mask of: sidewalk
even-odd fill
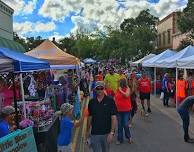
[[[159,97],[156,96],[156,97],[152,95],[151,98],[151,106],[153,106],[163,113],[164,114],[166,115],[175,121],[180,125],[182,126],[182,121],[177,111],[176,110],[174,103],[173,104],[170,100],[169,103],[170,107],[164,107],[161,100],[160,101]],[[194,115],[191,115],[190,120],[190,131],[194,137]]]

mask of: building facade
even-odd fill
[[[174,12],[170,14],[161,20],[157,23],[157,29],[158,33],[157,38],[157,50],[172,49],[173,49],[173,35],[174,35],[178,32],[177,23],[176,24],[177,18],[177,14],[178,13]]]
[[[0,0],[0,37],[10,40],[13,40],[13,16],[14,10],[8,6],[3,2]]]

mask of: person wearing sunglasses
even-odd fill
[[[109,152],[110,148],[110,143],[112,142],[115,130],[116,122],[116,112],[117,114],[116,107],[115,103],[112,97],[106,96],[104,92],[105,86],[103,81],[98,81],[97,80],[95,89],[96,91],[96,97],[90,100],[88,106],[89,117],[88,118],[87,124],[86,139],[88,139],[89,135],[90,134],[91,134],[90,139],[91,143],[91,147],[93,150],[93,152]],[[90,129],[91,127],[91,131],[90,133]]]

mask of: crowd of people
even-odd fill
[[[87,144],[91,147],[94,152],[108,152],[110,148],[110,144],[113,140],[115,135],[117,138],[116,144],[119,145],[123,143],[125,137],[129,144],[133,143],[133,133],[131,133],[131,128],[133,123],[133,119],[139,107],[141,112],[145,117],[152,113],[150,101],[150,96],[152,91],[152,84],[150,78],[142,69],[140,78],[136,72],[137,71],[130,71],[123,67],[97,65],[93,65],[82,69],[80,75],[80,81],[76,80],[76,84],[80,86],[81,91],[83,91],[86,100],[90,99],[86,109],[82,115],[76,118],[73,113],[74,108],[70,102],[66,102],[61,105],[60,111],[56,111],[56,115],[60,117],[60,128],[57,143],[59,152],[72,152],[72,147],[71,142],[73,128],[80,126],[85,119],[87,119],[86,135],[85,137]],[[189,135],[190,111],[194,109],[194,80],[190,72],[187,79],[183,79],[183,75],[180,75],[176,84],[169,78],[169,74],[167,72],[163,77],[161,87],[163,94],[163,105],[169,107],[169,98],[171,97],[175,99],[177,93],[177,103],[178,107],[177,109],[183,122],[184,136],[185,142],[193,143],[194,141]],[[10,132],[16,128],[11,128],[13,121],[13,115],[15,111],[13,107],[9,106],[1,110],[0,131],[0,138],[10,133]],[[60,77],[59,81],[62,86],[65,80]],[[74,86],[73,83],[68,86]]]
[[[140,97],[142,110],[147,117],[150,112],[151,114],[150,100],[151,86],[151,82],[145,72],[142,72],[142,77],[138,79],[136,75],[135,71],[131,72],[123,68],[116,68],[112,66],[106,67],[98,66],[91,66],[93,67],[86,68],[81,71],[80,89],[84,92],[84,97],[90,97],[90,100],[88,104],[88,109],[78,122],[83,121],[83,117],[87,117],[87,121],[86,138],[94,152],[108,152],[110,144],[113,140],[113,136],[117,134],[117,140],[116,144],[119,145],[124,142],[124,138],[123,131],[125,132],[125,137],[130,145],[133,142],[130,127],[132,127],[132,119],[137,111],[138,107],[137,99],[139,95]],[[70,127],[70,130],[62,131],[59,136],[58,141],[59,148],[62,152],[69,149],[70,140],[68,145],[65,139],[60,138],[63,133],[67,132],[71,133],[74,123],[69,120],[65,118],[69,116],[70,109],[64,113],[62,107],[61,111],[64,115],[61,125],[61,130],[64,130],[64,125],[68,123]],[[147,101],[147,106],[145,107],[144,101]],[[66,104],[61,106],[67,106]],[[60,141],[63,140],[63,142]]]

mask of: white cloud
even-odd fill
[[[56,27],[55,23],[53,22],[44,23],[38,22],[31,22],[25,21],[27,22],[19,23],[14,23],[13,28],[14,28],[14,32],[18,33],[19,35],[23,35],[29,33],[33,33],[38,32],[36,33],[43,32],[47,32],[54,31]]]
[[[34,31],[33,30],[33,23],[31,22],[25,21],[27,22],[21,23],[15,23],[13,24],[14,32],[19,33],[17,34],[22,35],[26,33]]]
[[[36,7],[37,0],[33,0],[26,2],[23,0],[2,0],[2,1],[12,8],[14,9],[14,15],[24,15],[33,13],[33,11]]]
[[[55,23],[54,22],[50,22],[46,23],[37,22],[34,26],[35,26],[35,31],[38,32],[46,32],[53,31],[56,27]]]
[[[37,24],[28,22],[22,23],[16,23],[14,26],[16,30],[20,31],[20,33],[32,32],[51,31],[55,29],[54,21],[59,21],[63,22],[66,17],[71,15],[72,12],[76,14],[71,17],[72,21],[75,26],[70,32],[74,32],[79,29],[86,31],[91,32],[97,28],[102,28],[105,24],[105,26],[110,25],[114,27],[118,27],[125,18],[136,17],[142,9],[150,9],[151,13],[161,18],[178,9],[181,7],[180,5],[186,4],[188,0],[161,0],[157,3],[151,3],[146,0],[44,0],[43,4],[37,14],[50,19],[53,21],[48,24],[37,22]],[[31,14],[36,7],[38,0],[33,0],[26,2],[23,0],[2,0],[8,4],[15,9],[15,14]]]
[[[150,9],[153,14],[159,17],[165,16],[166,15],[180,8],[180,0],[165,0],[160,0],[159,3],[150,3],[146,0],[123,0],[121,1],[115,0],[63,0],[45,0],[44,4],[43,5],[39,11],[39,15],[50,18],[54,20],[64,21],[65,17],[69,16],[71,12],[75,12],[78,13],[82,10],[81,16],[74,16],[72,17],[72,21],[75,25],[74,29],[70,32],[74,32],[78,29],[84,29],[88,31],[91,31],[97,27],[101,27],[103,25],[111,25],[115,27],[119,26],[122,21],[126,18],[135,17],[138,15],[141,10],[146,9]],[[188,1],[186,0],[181,0],[182,1]]]

